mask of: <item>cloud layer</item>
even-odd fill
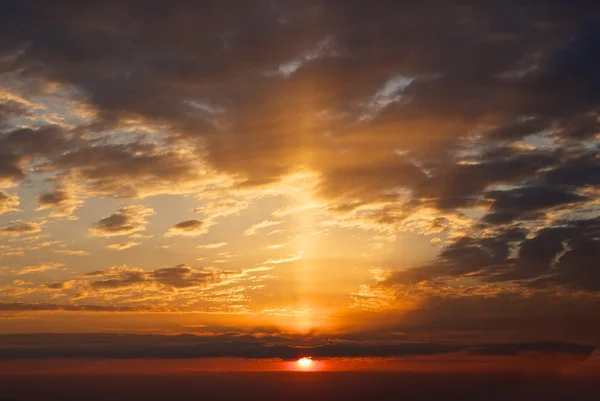
[[[575,341],[599,333],[592,314],[599,304],[600,284],[600,5],[595,2],[507,1],[416,2],[351,0],[155,2],[11,0],[0,6],[0,188],[0,301],[8,305],[39,305],[40,310],[85,311],[94,305],[115,312],[147,308],[240,314],[313,309],[315,315],[361,322],[373,313],[386,324],[423,315],[423,330],[456,335],[444,313],[458,318],[466,332],[489,338],[508,332],[507,321],[524,337],[537,320],[567,322],[570,308],[579,305],[573,332],[557,336]],[[494,320],[481,329],[472,319],[461,320],[461,310]]]

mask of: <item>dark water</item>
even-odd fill
[[[43,401],[76,401],[163,400],[167,401],[190,400],[261,400],[265,401],[278,400],[288,401],[299,400],[356,400],[373,401],[396,400],[494,401],[499,400],[562,400],[600,401],[600,383],[594,378],[570,378],[546,376],[528,376],[517,374],[428,374],[335,372],[307,373],[207,373],[153,376],[97,376],[25,375],[0,377],[0,401]]]

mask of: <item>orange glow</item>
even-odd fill
[[[267,359],[263,360],[227,358],[173,359],[125,359],[121,360],[109,359],[38,359],[0,360],[0,377],[12,375],[61,373],[62,374],[85,375],[111,374],[128,375],[193,374],[204,372],[301,372],[310,373],[314,372],[371,371],[440,373],[449,372],[525,372],[553,373],[560,372],[566,375],[598,375],[600,371],[600,361],[594,358],[556,353],[554,354],[538,354],[511,356],[467,356],[458,354],[445,356],[390,358],[338,358],[314,360],[310,358],[303,358],[299,360],[283,361],[276,359]],[[308,359],[308,364],[300,363],[303,359]]]

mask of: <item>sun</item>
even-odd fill
[[[304,358],[300,358],[297,362],[299,366],[303,368],[307,368],[311,366],[313,362],[311,358],[309,357],[302,357]]]
[[[314,360],[309,356],[305,356],[307,357],[302,357],[296,360],[286,362],[287,366],[286,370],[300,372],[314,372],[323,370],[324,366],[322,360]]]

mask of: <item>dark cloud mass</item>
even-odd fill
[[[150,335],[74,334],[1,335],[0,359],[25,358],[29,357],[40,358],[191,358],[224,357],[253,358],[261,359],[274,358],[294,360],[306,355],[311,355],[317,358],[348,357],[390,357],[440,355],[456,353],[480,355],[511,355],[529,352],[553,352],[587,356],[593,351],[593,347],[572,343],[549,342],[535,343],[446,344],[438,343],[422,343],[375,345],[362,345],[345,342],[334,344],[326,344],[322,338],[313,338],[311,343],[301,347],[290,345],[294,338],[274,335],[255,336],[250,333],[222,333],[212,336],[179,335],[175,336]],[[11,346],[18,344],[18,349]]]
[[[598,263],[600,236],[600,221],[596,219],[557,222],[556,227],[541,229],[531,236],[526,238],[525,230],[512,227],[500,230],[496,235],[482,238],[460,237],[449,244],[441,251],[436,263],[395,273],[385,283],[391,286],[426,281],[445,276],[456,277],[477,277],[484,280],[495,282],[521,281],[525,286],[542,287],[552,286],[567,287],[582,290],[598,291],[598,282],[600,271]]]
[[[409,188],[419,200],[434,200],[434,206],[446,209],[469,204],[491,184],[519,184],[540,169],[555,167],[553,176],[560,181],[562,160],[523,150],[506,159],[485,158],[476,166],[460,165],[451,157],[461,138],[477,134],[489,139],[489,145],[547,131],[567,142],[593,137],[597,133],[598,79],[595,72],[600,63],[593,50],[600,37],[597,23],[600,9],[591,3],[572,5],[546,1],[508,2],[501,8],[490,2],[466,1],[459,5],[442,2],[385,3],[375,8],[367,1],[264,2],[251,6],[239,1],[201,2],[174,1],[168,4],[108,1],[79,3],[29,1],[11,2],[3,8],[3,48],[7,54],[16,54],[2,67],[8,72],[54,80],[77,87],[98,112],[95,127],[110,127],[132,116],[171,126],[176,136],[208,151],[207,158],[219,170],[242,175],[251,183],[271,182],[300,164],[309,162],[324,173],[323,194],[348,205],[348,196],[355,206],[380,199],[398,187]],[[130,175],[132,180],[194,178],[183,164],[159,160],[170,155],[133,155],[128,147],[81,148],[60,156],[52,163],[55,168],[79,168],[97,192],[130,195],[137,192],[127,179],[111,182],[116,173]],[[34,151],[24,148],[2,169],[8,177],[22,178],[21,157]],[[519,211],[503,212],[488,216],[490,222],[504,222],[520,216]],[[394,160],[393,149],[408,151],[412,161]],[[389,84],[399,77],[411,78],[403,88]],[[40,146],[48,154],[53,146]],[[428,180],[422,172],[433,171]],[[108,159],[119,160],[119,168]]]

